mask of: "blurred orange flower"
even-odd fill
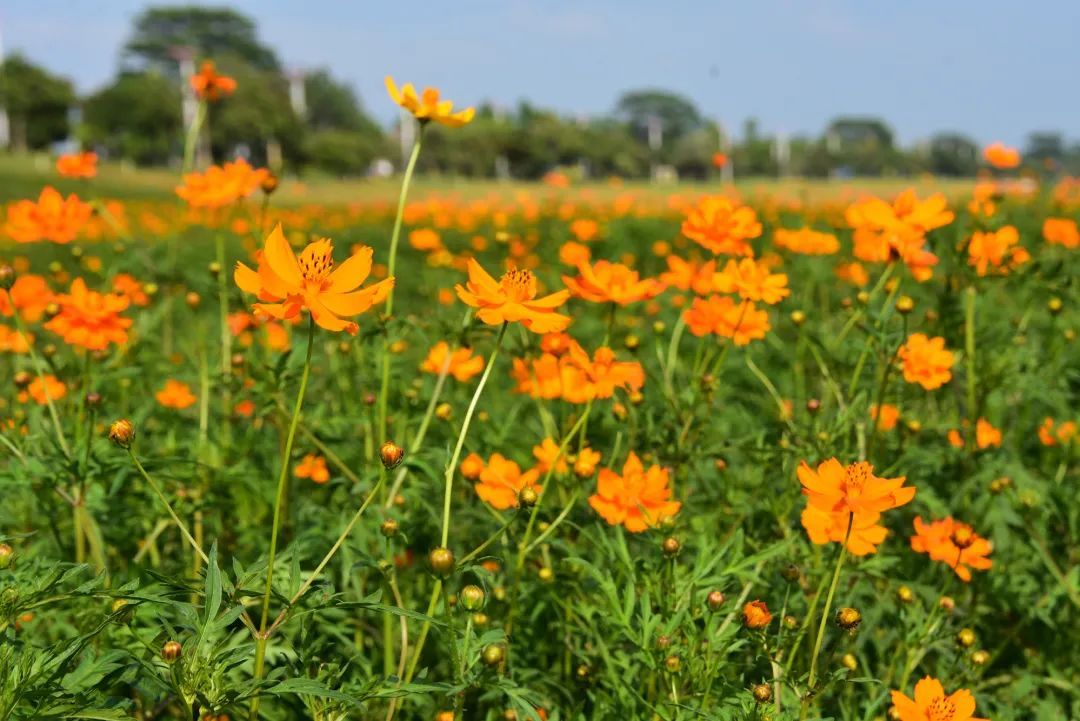
[[[884,403],[880,405],[874,404],[870,406],[870,415],[871,419],[876,421],[876,426],[879,431],[892,431],[896,426],[900,416],[900,410],[894,405]]]
[[[596,220],[584,218],[580,218],[571,222],[569,228],[572,235],[579,241],[583,243],[587,243],[596,239],[599,235],[600,228],[599,224]]]
[[[708,196],[703,198],[690,210],[682,224],[681,230],[684,235],[715,254],[746,256],[753,256],[753,250],[748,241],[761,235],[762,227],[754,210],[746,206],[738,205],[726,196]]]
[[[484,358],[474,355],[471,348],[459,348],[450,353],[448,342],[440,341],[432,347],[420,367],[422,371],[435,374],[441,374],[445,365],[448,374],[452,375],[456,380],[464,382],[483,371],[485,363]]]
[[[1006,146],[1000,142],[995,142],[985,148],[983,152],[983,156],[987,163],[995,168],[1002,169],[1009,169],[1016,168],[1021,163],[1021,157],[1019,151],[1014,148]]]
[[[932,273],[931,268],[939,262],[936,256],[925,249],[926,233],[953,222],[955,216],[947,207],[947,198],[939,192],[920,201],[912,188],[903,192],[891,203],[872,197],[854,203],[845,210],[846,221],[854,230],[854,255],[861,260],[871,262],[885,262],[897,258],[902,259],[918,280],[927,280]]]
[[[919,383],[926,391],[938,388],[951,379],[951,368],[954,363],[954,354],[945,349],[945,340],[941,337],[930,338],[923,333],[914,333],[898,351],[898,356],[901,361],[904,379],[909,383]]]
[[[82,278],[76,278],[72,283],[68,294],[57,296],[60,312],[43,326],[47,329],[62,337],[65,343],[89,350],[104,350],[111,344],[124,344],[128,339],[127,331],[134,321],[119,314],[129,307],[128,298],[115,294],[105,294],[89,290]]]
[[[64,199],[59,192],[48,185],[41,192],[37,201],[21,200],[8,205],[3,232],[9,237],[19,243],[28,243],[46,240],[57,243],[66,244],[75,239],[88,223],[93,213],[93,209],[91,205],[82,201],[73,193]]]
[[[573,464],[573,468],[574,474],[580,478],[590,478],[596,471],[596,469],[602,457],[601,453],[587,447],[579,450]]]
[[[519,505],[518,498],[520,492],[525,488],[530,488],[539,494],[541,488],[538,484],[540,470],[533,468],[523,473],[519,465],[514,461],[506,458],[498,453],[493,453],[479,475],[479,482],[474,486],[479,497],[497,510],[505,510]]]
[[[665,258],[669,269],[660,275],[660,280],[668,286],[684,291],[691,291],[697,295],[704,296],[716,292],[717,262],[713,260],[702,263],[692,260],[686,260],[672,253]]]
[[[82,152],[61,155],[57,160],[56,168],[62,177],[88,179],[96,177],[98,157],[95,152]]]
[[[320,484],[326,483],[330,478],[330,474],[327,467],[325,459],[321,456],[313,453],[309,453],[304,456],[299,464],[294,467],[294,473],[297,478],[309,479],[315,483]]]
[[[1053,418],[1047,416],[1038,430],[1038,436],[1042,444],[1046,446],[1054,446],[1059,443],[1063,445],[1067,444],[1077,435],[1078,427],[1076,422],[1072,421],[1068,421],[1056,424]]]
[[[773,232],[773,241],[775,245],[795,253],[806,255],[828,255],[837,253],[840,248],[839,242],[835,235],[812,230],[808,228],[803,228],[792,230],[780,228]]]
[[[237,87],[236,81],[231,77],[220,74],[216,71],[214,62],[210,60],[204,60],[201,66],[199,72],[191,76],[190,83],[193,90],[200,99],[210,102],[215,102],[234,93]]]
[[[1042,230],[1043,236],[1047,244],[1060,245],[1066,248],[1073,249],[1080,247],[1080,230],[1075,220],[1064,218],[1047,218],[1044,222]]]
[[[990,273],[1006,274],[1012,269],[1030,260],[1030,253],[1019,244],[1019,232],[1014,226],[1006,225],[996,231],[975,231],[968,245],[969,265],[973,266],[979,276],[985,276]]]
[[[744,626],[751,629],[758,629],[763,628],[769,625],[773,617],[765,602],[759,600],[755,600],[745,603],[742,610],[742,617]]]
[[[591,257],[591,252],[589,248],[581,243],[573,241],[568,241],[560,247],[559,254],[559,259],[562,264],[576,267],[584,263],[588,263]]]
[[[112,278],[112,288],[113,292],[125,297],[134,305],[144,307],[149,304],[149,298],[140,282],[128,273],[120,273]]]
[[[681,502],[671,500],[668,470],[656,465],[651,466],[646,470],[637,455],[631,450],[624,464],[621,475],[607,468],[600,470],[597,483],[597,493],[589,497],[589,504],[610,525],[623,525],[627,531],[638,533],[655,526],[678,513],[681,507]]]
[[[857,287],[865,287],[869,282],[869,275],[862,263],[854,262],[838,264],[835,269],[836,276],[841,280],[848,282]]]
[[[23,354],[28,353],[30,348],[34,341],[34,334],[25,333],[21,333],[16,329],[0,324],[0,352],[9,352],[17,354]]]
[[[48,286],[44,278],[37,275],[28,274],[19,276],[9,290],[0,289],[0,315],[11,317],[17,310],[23,319],[30,323],[37,322],[43,315],[48,305],[54,301],[55,295]]]
[[[52,374],[41,376],[35,376],[24,392],[19,394],[19,402],[25,402],[29,399],[40,405],[45,405],[50,400],[54,401],[62,399],[66,394],[68,386]]]
[[[471,453],[460,463],[460,470],[463,477],[467,479],[473,480],[478,478],[486,465],[482,458],[477,453]]]
[[[262,182],[268,177],[269,172],[266,168],[254,169],[245,159],[241,158],[231,162],[227,162],[221,166],[213,165],[203,173],[194,172],[183,175],[183,184],[176,188],[176,193],[193,208],[204,208],[211,209],[224,207],[250,195],[261,187]]]
[[[470,122],[476,114],[472,107],[453,113],[453,103],[448,100],[441,100],[438,89],[427,87],[419,97],[412,83],[407,83],[399,89],[390,75],[385,78],[385,85],[389,95],[394,102],[409,112],[422,124],[432,120],[448,127],[460,127]]]
[[[683,318],[692,333],[698,337],[711,333],[732,339],[737,346],[747,345],[753,340],[763,339],[771,327],[767,311],[758,310],[752,301],[744,301],[737,303],[728,296],[713,295],[706,298],[694,298],[690,308],[683,313]]]
[[[977,535],[969,525],[956,521],[951,517],[925,524],[920,515],[914,519],[915,536],[910,538],[911,548],[916,552],[928,554],[932,560],[943,562],[949,565],[963,581],[970,582],[972,575],[970,569],[987,570],[992,567],[992,561],[986,557],[992,550],[992,544],[987,540]]]
[[[743,300],[762,301],[772,306],[791,294],[787,286],[788,278],[787,274],[772,274],[764,263],[757,262],[752,258],[745,258],[738,261],[729,260],[723,270],[714,277],[714,287],[718,293],[737,293]]]
[[[157,392],[155,397],[160,405],[167,408],[182,409],[190,407],[197,401],[197,397],[192,393],[190,388],[187,384],[177,380],[168,379],[163,388]]]
[[[568,469],[568,462],[567,453],[561,451],[559,444],[549,437],[544,439],[541,443],[533,447],[532,452],[537,461],[536,468],[540,474],[547,473],[553,466],[556,473],[565,474]]]
[[[653,298],[664,290],[664,285],[657,280],[639,277],[638,272],[624,265],[600,259],[594,264],[583,263],[578,266],[579,277],[562,276],[564,283],[574,296],[593,302],[602,303],[610,302],[625,306],[632,303]]]
[[[537,280],[530,270],[514,269],[509,271],[497,282],[485,271],[475,259],[470,258],[468,262],[469,279],[465,286],[459,284],[454,287],[462,302],[477,309],[476,318],[489,325],[498,325],[503,323],[521,322],[526,329],[536,333],[547,333],[565,330],[571,322],[571,317],[554,312],[569,296],[569,291],[563,290],[537,299]]]
[[[307,308],[316,324],[329,331],[345,331],[353,336],[358,332],[358,324],[341,318],[363,313],[384,300],[394,284],[394,278],[387,278],[363,289],[357,290],[371,273],[373,250],[363,246],[335,269],[332,242],[324,238],[308,244],[297,258],[278,224],[269,235],[258,258],[257,270],[253,270],[241,262],[237,263],[234,275],[235,281],[243,291],[256,295],[261,302],[253,305],[255,311],[279,320],[289,320],[298,317],[302,308]]]

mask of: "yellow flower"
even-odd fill
[[[449,127],[460,127],[470,122],[475,114],[475,109],[471,107],[453,113],[453,101],[439,99],[440,95],[438,89],[427,87],[419,97],[412,83],[407,83],[399,89],[390,75],[384,79],[387,91],[394,102],[411,113],[421,124],[432,120]]]

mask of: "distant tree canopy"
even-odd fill
[[[626,123],[641,138],[646,140],[651,123],[657,122],[665,140],[674,140],[702,126],[702,119],[699,112],[692,102],[680,95],[660,90],[637,90],[623,94],[616,105],[615,116]]]
[[[84,99],[84,139],[92,145],[105,150],[110,156],[125,157],[142,164],[162,164],[168,162],[172,154],[178,151],[182,128],[180,91],[175,81],[153,71],[121,74],[111,85]]]
[[[68,80],[51,74],[18,54],[13,54],[5,59],[0,67],[0,96],[9,114],[12,146],[17,150],[42,149],[67,136],[69,132],[68,112],[77,98],[72,85]]]
[[[132,35],[122,50],[122,59],[125,64],[134,63],[138,65],[154,64],[173,72],[177,64],[172,54],[177,47],[190,47],[199,58],[235,57],[256,68],[265,71],[280,71],[280,63],[274,51],[258,41],[256,21],[231,9],[189,5],[150,7],[135,18]]]

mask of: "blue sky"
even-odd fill
[[[262,37],[290,67],[326,67],[355,87],[369,111],[386,123],[395,115],[382,87],[383,75],[439,87],[459,104],[490,101],[509,106],[521,99],[571,115],[609,112],[622,90],[645,87],[665,88],[687,95],[703,112],[739,133],[744,118],[757,117],[764,132],[819,133],[832,117],[842,114],[878,115],[891,124],[902,143],[911,143],[940,130],[961,130],[982,142],[1022,143],[1031,130],[1056,130],[1080,141],[1080,93],[1075,92],[1080,62],[1076,30],[1080,25],[1080,3],[1075,0],[999,1],[754,0],[749,2],[658,0],[459,0],[455,2],[329,2],[325,0],[237,0],[230,5],[258,19]],[[128,34],[132,17],[147,3],[139,0],[6,0],[0,7],[0,27],[5,51],[20,50],[89,91],[106,83],[116,70],[119,48]]]

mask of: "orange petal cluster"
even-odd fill
[[[681,502],[671,500],[668,470],[654,464],[646,469],[636,454],[631,450],[624,464],[621,475],[607,468],[600,470],[597,483],[597,493],[589,497],[589,504],[609,525],[622,525],[630,532],[642,532],[677,514],[681,507]]]
[[[980,277],[992,274],[1006,274],[1011,270],[1030,260],[1030,255],[1026,249],[1019,245],[1019,231],[1013,226],[1007,225],[995,231],[975,231],[968,245],[968,261]]]
[[[762,227],[754,210],[748,206],[740,205],[726,196],[706,196],[690,209],[681,227],[682,234],[716,255],[753,256],[753,248],[748,241],[761,235]]]
[[[431,348],[420,368],[424,372],[435,374],[446,372],[460,382],[465,382],[483,371],[485,362],[482,357],[474,354],[471,348],[463,347],[451,352],[448,342],[440,341]]]
[[[535,276],[528,269],[511,269],[497,283],[475,259],[470,258],[467,265],[469,279],[464,287],[459,284],[454,287],[458,296],[465,304],[477,309],[476,318],[489,325],[519,322],[527,329],[536,333],[547,333],[563,331],[570,325],[571,317],[556,312],[557,308],[564,304],[569,296],[569,291],[562,290],[537,299],[538,286]]]
[[[600,260],[594,264],[582,263],[578,265],[578,277],[563,276],[564,283],[574,296],[593,302],[602,303],[610,302],[625,306],[631,303],[652,299],[661,293],[665,287],[663,283],[654,279],[640,278],[639,273],[623,264]]]
[[[270,173],[266,168],[255,169],[245,160],[241,158],[220,166],[214,165],[202,173],[188,173],[183,176],[183,184],[176,188],[177,195],[188,203],[189,207],[211,209],[224,207],[250,195],[258,189]]]
[[[128,341],[128,330],[134,321],[120,314],[129,307],[129,300],[125,297],[114,293],[105,294],[89,290],[82,278],[76,278],[71,285],[69,293],[58,296],[57,300],[61,311],[43,326],[61,337],[67,344],[90,350],[105,350],[111,344],[122,344]]]
[[[212,60],[204,60],[199,71],[190,78],[191,87],[200,99],[210,102],[215,102],[234,93],[237,87],[236,81],[231,77],[218,73]]]
[[[538,482],[541,473],[536,467],[524,472],[516,462],[498,453],[493,453],[478,474],[479,481],[474,487],[480,498],[497,510],[505,510],[519,505],[518,498],[520,492],[525,488],[530,488],[538,493],[542,490]]]
[[[939,680],[927,676],[917,682],[914,692],[914,699],[908,697],[900,691],[891,691],[891,698],[896,717],[900,721],[989,721],[974,716],[976,704],[973,696],[966,688],[947,695]]]
[[[598,348],[591,357],[576,341],[564,334],[549,334],[544,340],[553,339],[539,358],[529,360],[517,358],[513,360],[512,374],[517,383],[516,391],[536,398],[553,399],[559,398],[572,404],[582,404],[594,399],[611,398],[617,388],[630,392],[640,390],[646,378],[641,363],[618,361],[612,349],[605,347]]]
[[[470,122],[475,115],[475,109],[471,107],[457,112],[453,112],[453,103],[448,100],[440,100],[439,90],[430,87],[425,88],[419,97],[412,83],[407,83],[399,89],[391,76],[385,76],[385,85],[389,95],[394,102],[409,112],[421,123],[434,121],[448,127],[460,127]]]
[[[910,336],[898,352],[904,379],[909,383],[917,383],[927,390],[932,390],[938,388],[951,379],[951,369],[954,363],[954,353],[945,349],[945,340],[941,337],[931,338],[921,333],[915,333]]]
[[[63,244],[69,243],[76,239],[89,222],[93,213],[93,206],[82,201],[73,193],[65,199],[54,187],[46,186],[41,192],[37,201],[27,200],[16,201],[8,206],[4,226],[4,234],[16,242],[27,243],[46,241]]]
[[[911,550],[929,555],[931,559],[948,564],[964,582],[970,582],[972,578],[971,569],[986,570],[992,567],[992,561],[986,557],[992,550],[992,545],[988,540],[977,535],[969,525],[956,521],[951,517],[926,524],[919,515],[914,520],[915,535],[910,538]]]

